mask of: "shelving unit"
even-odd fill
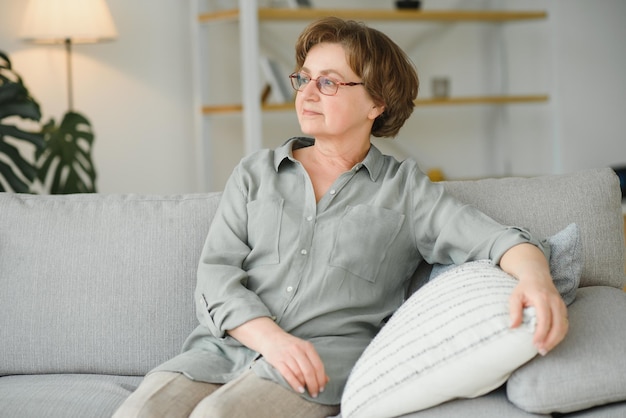
[[[501,23],[547,19],[546,11],[451,10],[388,10],[303,8],[299,9],[259,8],[257,0],[239,0],[239,8],[209,12],[198,12],[195,17],[197,25],[208,25],[218,22],[233,22],[239,25],[240,47],[240,56],[242,68],[255,68],[259,60],[259,22],[285,22],[310,21],[321,17],[330,16],[373,22],[410,22],[459,23],[468,22]],[[259,92],[263,89],[260,75],[256,72],[249,72],[241,79],[243,95],[241,103],[228,103],[212,105],[201,104],[201,117],[209,118],[215,115],[234,114],[241,114],[244,139],[244,153],[247,154],[261,148],[263,143],[262,134],[262,115],[267,112],[293,111],[293,103],[262,104],[259,99]],[[415,106],[497,105],[523,103],[546,103],[550,97],[546,94],[516,95],[481,95],[443,98],[419,98]]]

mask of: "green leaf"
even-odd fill
[[[10,166],[2,161],[0,161],[0,180],[4,179],[9,185],[11,190],[18,193],[29,193],[29,185],[17,176]],[[0,191],[4,192],[7,191],[3,185],[1,180],[0,182]]]
[[[12,124],[3,123],[5,118],[14,117],[31,120],[38,122],[41,118],[41,113],[39,105],[30,95],[20,76],[13,71],[10,60],[5,53],[0,52],[0,154],[4,155],[4,161],[0,161],[0,191],[29,192],[30,186],[37,176],[37,168],[35,161],[34,154],[45,145],[42,133],[23,130]],[[6,141],[10,138],[15,141],[23,141],[35,145],[31,155],[22,155],[18,148]]]
[[[24,131],[14,126],[10,125],[4,125],[0,124],[0,138],[5,137],[9,137],[30,142],[38,148],[43,148],[45,145],[45,143],[42,132],[34,132]]]
[[[18,116],[22,118],[37,121],[41,120],[41,113],[38,105],[32,102],[25,101],[21,102],[16,101],[4,104],[0,102],[0,121],[6,117],[14,116]]]
[[[7,73],[7,70],[0,67],[0,120],[6,116],[16,115],[37,121],[41,118],[41,114],[39,105],[30,95],[21,78],[16,73]],[[15,106],[20,105],[12,110],[10,106]]]
[[[8,57],[4,52],[0,51],[0,68],[6,68],[10,70],[11,69],[11,65],[10,61]]]
[[[36,158],[39,169],[38,177],[43,184],[50,184],[50,193],[55,194],[82,193],[89,193],[96,192],[96,171],[91,157],[91,153],[94,137],[89,121],[81,114],[74,112],[68,112],[64,116],[59,127],[52,121],[45,125],[43,129],[44,137],[47,146],[43,149],[36,152]]]
[[[32,182],[37,176],[37,168],[21,156],[17,148],[7,143],[0,142],[0,152],[8,156],[19,171],[26,179]]]

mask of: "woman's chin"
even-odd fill
[[[300,127],[301,132],[305,135],[314,137],[318,132],[319,134],[319,130],[314,128],[314,127],[307,123],[302,123],[301,122]]]

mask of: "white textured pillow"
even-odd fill
[[[535,325],[534,308],[525,308],[523,325],[514,329],[510,328],[509,311],[509,297],[518,281],[487,260],[482,260],[464,264],[448,270],[416,292],[400,307],[366,349],[356,364],[349,378],[343,395],[341,408],[343,418],[364,417],[392,417],[427,408],[455,398],[470,398],[482,395],[500,386],[514,370],[534,357],[538,353],[532,342]]]

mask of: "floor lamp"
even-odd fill
[[[27,41],[44,44],[65,44],[66,54],[68,103],[69,111],[73,111],[72,62],[72,44],[81,43],[94,43],[112,40],[118,36],[109,10],[105,0],[28,0],[20,37]]]
[[[72,78],[72,45],[76,43],[92,43],[115,39],[117,34],[113,21],[105,0],[28,0],[25,11],[21,36],[24,40],[47,44],[64,44],[66,49],[68,110],[63,116],[59,124],[52,119],[42,127],[46,146],[36,150],[34,157],[38,172],[37,176],[44,188],[53,194],[96,192],[96,171],[91,154],[94,137],[93,130],[87,118],[74,110]]]

